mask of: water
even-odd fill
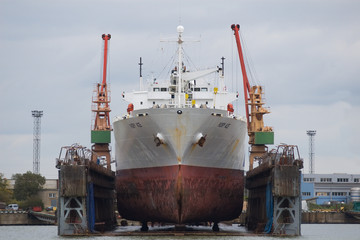
[[[121,236],[111,237],[96,237],[98,236],[90,237],[63,237],[57,236],[57,226],[0,226],[0,240],[18,240],[25,239],[44,240],[55,239],[59,240],[78,239],[85,240],[89,239],[96,240],[147,240],[163,239],[165,240],[194,239],[205,239],[228,240],[281,240],[288,239],[309,240],[307,239],[316,240],[340,240],[344,239],[349,240],[360,240],[360,224],[302,224],[302,236],[289,238],[279,237],[268,237],[246,236],[228,236],[230,237],[218,236],[211,237],[205,236],[174,236],[170,237],[164,236],[165,237],[153,236],[139,236],[125,237]]]

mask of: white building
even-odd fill
[[[337,202],[350,203],[351,195],[350,188],[360,187],[360,174],[333,173],[335,174],[302,174],[301,185],[302,200],[313,198],[317,198],[316,201],[317,204],[327,204],[331,202]]]

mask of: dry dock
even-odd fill
[[[116,225],[115,208],[114,198],[115,194],[114,190],[115,186],[115,174],[111,170],[91,161],[91,156],[85,147],[77,145],[67,147],[63,147],[59,159],[57,161],[57,167],[59,170],[59,188],[58,221],[58,235],[70,235],[85,234],[98,231],[102,231],[111,229]]]
[[[62,236],[85,235],[128,236],[208,236],[234,236],[283,235],[294,236],[301,235],[300,182],[300,169],[302,165],[302,161],[294,156],[294,147],[285,145],[263,159],[259,167],[255,168],[247,173],[246,186],[249,192],[248,209],[245,220],[246,229],[236,224],[229,225],[221,224],[219,232],[213,231],[211,226],[169,225],[155,227],[151,226],[148,231],[141,231],[141,226],[122,226],[108,232],[104,227],[114,225],[114,209],[109,209],[108,206],[113,206],[114,180],[113,172],[101,168],[83,156],[78,159],[73,157],[80,155],[82,149],[68,149],[73,156],[70,160],[59,162],[59,179],[60,185],[59,194],[60,198],[58,211],[58,234]]]
[[[297,147],[292,145],[280,145],[277,150],[268,153],[259,159],[260,165],[247,173],[246,178],[246,187],[249,191],[248,202],[248,206],[246,220],[246,225],[248,229],[257,232],[265,232],[274,234],[289,235],[296,236],[301,235],[301,210],[300,181],[301,169],[303,165],[297,150]]]

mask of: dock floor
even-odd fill
[[[262,234],[247,231],[246,228],[237,224],[229,225],[219,223],[220,232],[214,232],[211,226],[198,226],[186,225],[183,229],[179,230],[175,228],[175,225],[159,226],[158,228],[157,226],[153,227],[149,226],[149,230],[145,232],[140,231],[141,226],[119,226],[114,230],[109,232],[97,233],[90,234],[88,235],[115,236],[261,236],[266,234]]]

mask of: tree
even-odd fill
[[[26,200],[30,197],[37,194],[42,188],[45,183],[46,179],[40,175],[39,174],[35,174],[29,171],[24,174],[16,174],[11,177],[15,180],[14,191],[14,195],[15,199],[19,201]]]
[[[36,206],[40,206],[43,210],[44,209],[44,205],[40,197],[38,196],[32,195],[34,196],[31,196],[24,201],[20,201],[19,203],[19,207],[22,209],[29,209]]]
[[[7,180],[1,172],[0,175],[0,202],[10,203],[8,202],[12,199],[13,195],[12,191],[8,188],[8,182]]]

